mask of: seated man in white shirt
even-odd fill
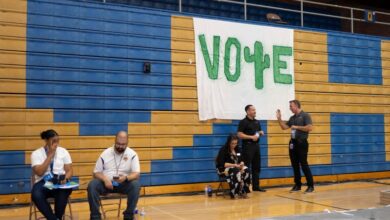
[[[128,147],[128,137],[127,132],[121,131],[117,133],[115,140],[115,144],[104,151],[97,160],[94,172],[94,179],[88,184],[88,198],[90,209],[90,218],[94,220],[97,219],[101,219],[101,214],[99,210],[100,199],[99,195],[110,193],[120,193],[127,194],[127,207],[123,214],[125,220],[132,220],[134,217],[133,213],[136,207],[138,201],[140,189],[139,176],[140,178],[140,165],[138,156],[136,152]]]

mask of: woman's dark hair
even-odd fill
[[[47,140],[56,136],[59,136],[57,132],[55,130],[51,129],[41,132],[40,137],[41,135],[41,139]]]
[[[226,142],[224,146],[225,150],[227,150],[227,152],[230,152],[230,145],[233,140],[239,140],[238,136],[235,134],[230,134],[227,138]]]
[[[230,147],[230,143],[234,140],[239,140],[238,136],[235,134],[230,134],[227,138],[226,142],[223,146],[219,151],[217,156],[215,159],[216,167],[222,172],[224,166],[223,161],[225,154],[230,153],[231,153]]]

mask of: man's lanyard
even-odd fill
[[[55,155],[53,159],[51,160],[50,165],[50,171],[53,175],[54,173],[53,174],[54,161],[56,157],[56,152]],[[43,148],[45,149],[46,157],[48,153],[48,152],[47,148]]]
[[[116,161],[116,156],[115,149],[113,149],[114,159],[116,170],[116,175],[119,175],[119,169],[121,164],[122,158],[123,160],[123,156],[125,153],[124,151],[121,156],[119,162],[119,166]]]

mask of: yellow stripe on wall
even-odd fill
[[[386,115],[385,116],[385,147],[386,157],[386,161],[390,161],[390,115],[388,114]]]
[[[0,79],[20,79],[24,80],[26,77],[26,34],[27,12],[27,0],[0,0],[0,75]],[[20,82],[12,81],[8,82],[1,82],[0,89],[0,93],[19,93],[23,94],[23,96],[9,96],[5,97],[1,94],[0,101],[0,107],[9,107],[26,108],[26,100],[25,96],[26,90],[26,85],[25,81]]]
[[[328,71],[327,40],[327,34],[325,33],[294,30],[294,57],[295,81],[300,80],[305,80],[321,82],[328,82]]]

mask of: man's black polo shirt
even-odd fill
[[[251,135],[251,136],[256,134],[256,132],[262,131],[262,129],[259,121],[255,119],[249,119],[247,116],[239,122],[238,131],[239,132],[241,132],[247,135]],[[259,142],[260,138],[255,142],[254,141],[247,139],[243,139],[242,141],[243,145],[248,144],[254,144]]]

